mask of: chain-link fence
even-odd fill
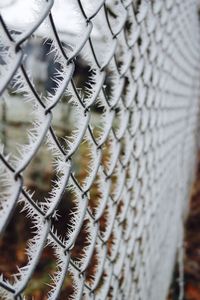
[[[0,162],[0,229],[1,233],[0,284],[0,299],[144,299],[161,300],[166,298],[174,266],[176,252],[182,241],[182,226],[195,170],[199,111],[200,81],[200,43],[198,9],[198,0],[98,0],[94,1],[82,0],[66,1],[62,0],[18,1],[1,1],[0,34],[0,135],[1,139]],[[184,283],[180,277],[180,286]]]

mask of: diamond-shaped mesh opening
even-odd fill
[[[45,202],[45,198],[48,199],[52,190],[53,190],[56,185],[56,182],[60,180],[61,175],[56,171],[55,164],[56,159],[53,154],[48,148],[46,143],[43,143],[39,149],[37,153],[31,161],[24,173],[25,178],[24,183],[26,188],[32,195],[32,199],[38,203]]]
[[[6,279],[13,283],[14,279],[13,274],[18,274],[18,268],[22,268],[27,265],[28,261],[28,257],[26,252],[27,244],[30,239],[34,237],[33,223],[31,219],[27,217],[26,213],[22,212],[23,206],[22,204],[18,204],[13,214],[12,219],[7,225],[6,229],[1,237],[0,246],[0,250],[1,254],[0,259],[1,263],[0,264],[0,273],[2,273],[5,279]],[[9,250],[11,246],[12,257]]]
[[[76,225],[81,222],[81,220],[80,216],[75,219],[73,218],[73,214],[74,216],[78,215],[78,211],[83,207],[84,207],[84,199],[82,200],[83,202],[79,204],[78,201],[80,200],[74,192],[68,188],[67,188],[63,194],[61,200],[58,205],[57,207],[55,216],[52,221],[52,229],[60,239],[60,240],[65,241],[70,241],[71,243],[71,238],[73,238],[73,233],[76,229],[74,225],[76,224]]]
[[[34,121],[34,117],[32,113],[33,107],[32,103],[26,101],[26,97],[24,93],[16,90],[13,85],[15,84],[13,80],[8,89],[4,93],[1,97],[0,106],[0,121],[1,127],[0,125],[1,133],[0,131],[1,142],[4,146],[4,152],[7,154],[11,154],[13,158],[15,156],[19,156],[19,149],[28,142],[28,131],[33,128],[32,122]],[[12,110],[7,108],[12,107]]]
[[[56,261],[56,256],[54,253],[54,251],[51,246],[46,246],[42,252],[40,258],[32,275],[31,279],[28,284],[23,293],[26,299],[39,298],[48,299],[48,293],[49,293],[51,289],[51,284],[53,287],[53,283],[54,284],[52,279],[57,270]]]

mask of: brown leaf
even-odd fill
[[[185,293],[188,300],[200,300],[200,288],[197,287],[197,286],[190,284],[188,284],[186,288],[186,292]]]

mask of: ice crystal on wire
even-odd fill
[[[0,163],[0,187],[1,191],[0,196],[0,232],[3,227],[8,217],[16,203],[19,192],[20,187],[21,185],[19,179],[18,181],[14,180],[12,172],[6,168],[6,167],[1,160]]]

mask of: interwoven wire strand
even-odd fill
[[[56,270],[51,276],[51,287],[45,299],[119,299],[162,300],[166,298],[172,275],[176,254],[182,234],[182,224],[188,201],[195,170],[196,160],[200,88],[200,38],[197,0],[126,0],[70,1],[67,23],[74,18],[78,23],[78,28],[71,26],[71,38],[66,41],[58,27],[55,6],[56,0],[39,0],[34,20],[28,26],[24,25],[17,31],[7,22],[6,9],[2,8],[0,20],[0,52],[2,60],[0,67],[0,94],[8,112],[12,109],[6,102],[9,87],[23,98],[24,106],[30,105],[31,127],[26,133],[27,139],[18,147],[18,153],[6,153],[6,140],[0,143],[0,230],[2,237],[18,205],[33,226],[32,234],[26,246],[27,262],[10,281],[3,272],[0,278],[0,299],[25,299],[25,291],[39,262],[44,249],[47,245],[54,250]],[[55,68],[53,79],[55,83],[55,89],[44,94],[38,91],[26,62],[33,55],[25,50],[34,39],[41,39],[49,42]],[[27,170],[43,145],[52,158],[55,173],[50,193],[41,199],[26,187]],[[54,124],[57,109],[61,106],[63,96],[72,112],[64,122],[73,126],[68,135],[58,136]],[[74,73],[79,69],[80,60],[87,66],[90,74],[78,88]],[[60,203],[67,206],[69,194],[73,200],[67,222],[59,217]],[[66,298],[59,296],[67,278],[71,278],[71,292]],[[65,224],[65,234],[61,237],[54,224],[56,219]],[[76,173],[78,158],[84,175],[82,179]],[[81,246],[81,252],[74,251],[78,242]],[[59,18],[65,18],[66,8],[63,3],[63,14]],[[83,144],[86,150],[81,153]]]

